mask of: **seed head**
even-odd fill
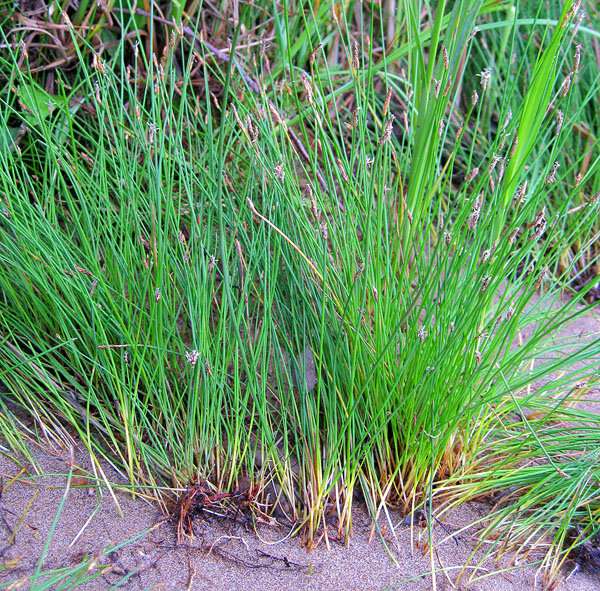
[[[514,200],[520,203],[524,203],[526,199],[526,193],[528,181],[526,179],[525,182],[521,185],[519,187],[516,194],[515,195]]]
[[[388,90],[385,101],[384,100],[383,113],[383,117],[386,117],[391,99],[392,95],[392,90],[391,86]]]
[[[467,183],[471,181],[479,174],[480,171],[478,167],[474,168],[469,172],[465,178],[465,182]]]
[[[491,174],[495,168],[498,162],[500,161],[501,157],[500,155],[494,153],[491,160],[488,170],[488,174]]]
[[[309,62],[311,67],[313,66],[315,59],[316,55],[320,50],[323,46],[322,43],[318,43],[313,50],[310,55]]]
[[[452,76],[448,76],[448,81],[444,90],[444,96],[447,96],[452,86]]]
[[[505,162],[506,158],[503,158],[500,162],[498,174],[498,183],[499,185],[502,181],[505,169]]]
[[[535,285],[535,289],[538,290],[540,289],[542,282],[547,273],[548,269],[548,267],[545,267],[545,268],[540,275],[537,280]]]
[[[160,301],[161,297],[161,292],[159,288],[156,288],[155,291],[155,301],[158,302]]]
[[[561,96],[564,98],[568,94],[571,84],[573,76],[573,72],[570,72],[565,78],[561,86]]]
[[[506,129],[511,120],[513,115],[512,110],[508,109],[510,110],[508,111],[503,125],[503,129]]]
[[[512,245],[515,241],[517,236],[520,229],[521,228],[517,227],[509,234],[508,239],[509,245]]]
[[[441,87],[441,81],[436,79],[434,79],[435,86],[434,87],[434,93],[436,100],[437,98],[438,100]]]
[[[196,365],[199,355],[198,351],[194,349],[194,350],[190,351],[186,351],[185,355],[186,359],[186,360],[192,367]]]
[[[489,276],[484,276],[481,280],[481,286],[480,293],[482,293],[485,291],[489,284],[491,280],[491,276],[487,275]]]
[[[358,71],[360,66],[359,55],[359,49],[358,42],[356,41],[354,42],[353,61],[354,68],[357,72]]]
[[[480,351],[476,350],[475,349],[474,356],[475,354],[476,363],[478,364],[480,363],[482,359],[482,355]]]
[[[469,230],[473,230],[476,228],[479,218],[479,210],[475,211],[473,211],[469,214],[468,219],[468,226]]]
[[[488,82],[490,81],[491,77],[492,70],[491,67],[486,67],[479,75],[481,79],[480,83],[484,93],[487,88]]]
[[[546,185],[549,184],[556,182],[556,174],[560,165],[557,160],[556,162],[555,160],[553,167],[553,168],[549,175],[546,177],[545,182]]]
[[[580,70],[579,71],[581,56],[581,51],[584,45],[578,44],[575,49],[574,59],[574,63],[573,72],[577,74]]]
[[[328,241],[328,227],[327,222],[323,221],[320,223],[320,227],[321,235],[324,241]]]
[[[514,314],[515,309],[511,306],[509,306],[504,316],[504,320],[507,321],[509,321],[512,317]]]
[[[424,329],[423,326],[420,326],[418,332],[418,337],[419,341],[424,342],[425,339],[427,335],[427,333]]]
[[[444,46],[446,45],[442,45],[443,58],[444,62],[444,66],[445,70],[448,70],[449,66],[449,58],[447,48]]]
[[[348,175],[347,175],[342,162],[340,158],[336,158],[336,162],[341,175],[344,181],[347,182],[349,181]]]
[[[219,260],[215,258],[215,256],[211,254],[209,257],[209,261],[207,266],[207,270],[210,274],[213,271],[218,261]]]
[[[396,117],[392,114],[389,118],[384,127],[384,131],[382,136],[378,143],[378,146],[381,147],[385,142],[389,140],[393,127],[393,122]]]
[[[301,82],[304,88],[306,94],[307,100],[311,106],[313,103],[313,90],[311,85],[307,77],[303,72],[300,77]]]
[[[274,173],[275,177],[279,179],[282,184],[284,181],[285,176],[285,172],[283,162],[279,162],[281,163],[276,164],[274,168]]]
[[[445,243],[448,248],[451,244],[452,240],[452,233],[446,231],[444,234]]]
[[[446,121],[444,118],[442,118],[439,123],[438,132],[438,137],[441,138],[445,129]]]
[[[578,172],[575,177],[575,181],[574,186],[576,187],[581,183],[583,176],[581,172]]]
[[[464,123],[462,121],[459,126],[455,135],[455,143],[459,143],[457,142],[459,141],[464,127]]]
[[[402,118],[405,131],[408,135],[409,131],[409,125],[408,116],[406,110],[405,110],[403,111],[402,112]]]
[[[555,135],[557,138],[560,133],[563,124],[564,118],[563,110],[557,109],[556,114],[556,126]]]
[[[475,107],[478,101],[479,97],[479,96],[476,90],[474,89],[472,94],[471,101],[472,106]]]
[[[484,263],[489,259],[491,252],[489,249],[487,249],[482,253],[481,262]]]
[[[20,40],[20,53],[23,60],[27,60],[28,58],[28,49],[26,44],[24,40]]]
[[[515,135],[512,146],[510,152],[510,157],[513,157],[516,151],[518,144],[518,136]]]

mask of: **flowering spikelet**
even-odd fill
[[[320,227],[321,235],[324,241],[328,241],[328,227],[327,222],[323,221],[320,223]]]
[[[323,45],[322,43],[318,43],[313,50],[310,55],[309,62],[310,66],[312,67],[314,63],[316,55],[322,47]]]
[[[495,168],[498,162],[500,161],[501,157],[500,155],[494,153],[491,160],[488,170],[488,174],[491,174]]]
[[[557,160],[556,162],[555,160],[552,170],[546,178],[545,181],[545,185],[550,184],[556,182],[556,174],[560,165]]]
[[[448,247],[451,245],[452,239],[452,233],[446,231],[444,234],[444,238],[446,246]]]
[[[585,16],[585,14],[584,10],[580,10],[579,12],[578,10],[576,17],[575,26],[573,29],[573,35],[574,37],[577,33],[582,23]]]
[[[491,280],[491,276],[489,275],[485,276],[481,279],[481,286],[480,293],[483,293],[487,288]]]
[[[491,75],[492,71],[491,67],[486,67],[479,75],[481,79],[480,83],[484,93],[485,92],[487,88],[487,86],[491,78]]]
[[[285,174],[285,172],[283,162],[276,164],[274,168],[274,173],[275,177],[279,179],[282,183],[284,182]]]
[[[513,115],[512,110],[509,109],[509,110],[507,113],[505,120],[504,119],[503,129],[506,129],[511,120]]]
[[[584,45],[578,44],[575,49],[574,60],[573,72],[577,74],[580,70],[579,71],[581,56],[581,50],[583,46]]]
[[[542,282],[547,273],[548,269],[548,267],[545,267],[545,268],[540,275],[537,280],[535,284],[535,289],[538,290],[540,289]]]
[[[489,259],[491,252],[489,249],[487,249],[482,253],[481,262],[482,263],[484,263]]]
[[[408,135],[409,131],[409,125],[408,116],[406,111],[402,111],[402,119],[405,131]]]
[[[311,85],[307,77],[303,72],[300,77],[300,79],[304,88],[307,98],[307,100],[312,106],[313,102],[313,90]]]
[[[421,325],[418,330],[418,337],[419,341],[423,342],[425,339],[427,335],[427,333]]]
[[[439,123],[438,132],[438,137],[441,138],[443,134],[445,128],[446,120],[443,118],[442,118]]]
[[[472,94],[471,101],[472,106],[475,107],[478,101],[479,97],[479,96],[476,90],[474,89]]]
[[[356,41],[354,42],[353,59],[353,65],[355,70],[358,71],[360,66],[359,55],[359,49],[358,42]]]
[[[384,102],[383,109],[383,117],[386,117],[392,95],[392,88],[389,88]]]
[[[482,356],[481,352],[477,350],[476,349],[474,353],[477,364],[478,364],[481,362]]]
[[[506,158],[503,158],[500,162],[498,173],[498,183],[499,185],[502,181],[504,175],[505,167],[505,162]]]
[[[518,203],[523,203],[525,200],[528,181],[526,180],[523,184],[519,186],[516,194],[515,195],[514,200],[520,202]]]
[[[465,178],[465,182],[467,183],[471,181],[479,174],[480,171],[478,167],[474,168],[467,174]]]
[[[454,322],[452,320],[449,324],[449,331],[450,333],[454,332],[455,326]]]
[[[452,76],[448,76],[448,81],[444,90],[444,96],[447,96],[452,86]]]
[[[148,133],[148,141],[149,145],[154,143],[155,134],[158,128],[157,127],[153,122],[149,122],[148,125],[149,128]]]
[[[310,201],[312,213],[316,220],[319,220],[319,216],[316,203],[311,185],[307,184],[304,190],[304,196],[308,198]]]
[[[509,234],[508,239],[509,245],[512,245],[515,241],[517,236],[520,229],[521,228],[517,227]]]
[[[161,292],[159,288],[156,288],[155,291],[155,301],[158,302],[160,301],[161,297]]]
[[[20,40],[20,53],[21,57],[24,61],[28,59],[28,51],[27,46],[24,40]]]
[[[447,49],[444,44],[442,47],[444,66],[445,70],[448,70],[449,66],[449,58]]]
[[[581,182],[583,178],[583,176],[581,172],[578,172],[575,177],[575,179],[574,186],[577,187]]]
[[[564,118],[563,110],[557,109],[556,114],[556,126],[555,135],[557,138],[560,133],[563,124]]]
[[[516,151],[518,144],[518,136],[515,135],[512,146],[510,152],[510,157],[513,157]]]
[[[342,177],[345,182],[348,182],[348,175],[347,175],[342,162],[340,158],[336,158],[336,162],[339,170]]]
[[[589,203],[592,205],[596,203],[600,198],[600,191],[598,191],[592,196]]]
[[[544,232],[546,228],[547,222],[545,214],[545,207],[543,207],[540,213],[536,217],[531,224],[526,227],[530,228],[534,227],[534,232],[532,238],[534,240],[540,237]]]
[[[96,102],[100,105],[102,105],[102,102],[100,94],[100,87],[98,82],[97,79],[94,83],[95,93]]]
[[[196,365],[199,355],[198,351],[194,349],[194,350],[190,351],[186,351],[185,355],[186,359],[186,360],[192,367]]]
[[[460,139],[462,132],[463,132],[464,124],[462,121],[459,126],[455,135],[455,143],[459,143],[458,142]]]
[[[469,230],[473,230],[476,228],[479,218],[481,206],[481,198],[483,194],[480,194],[477,198],[471,212],[468,217],[468,226]]]
[[[218,261],[214,255],[210,255],[209,257],[209,261],[207,265],[207,270],[210,274],[213,271]]]
[[[379,148],[390,138],[393,127],[393,122],[396,117],[392,114],[389,118],[384,127],[384,131],[382,136],[378,143]]]
[[[436,79],[434,79],[434,93],[436,100],[437,98],[438,100],[441,87],[441,81]]]
[[[570,72],[565,78],[561,86],[561,96],[564,98],[568,94],[571,84],[573,76],[573,72]]]
[[[504,320],[506,321],[510,321],[510,320],[514,314],[515,311],[513,307],[511,306],[509,306],[504,316]]]

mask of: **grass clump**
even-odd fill
[[[577,525],[590,535],[597,533],[596,456],[588,451],[598,427],[597,417],[572,406],[596,381],[600,343],[556,341],[554,333],[585,312],[585,296],[593,295],[599,163],[591,102],[599,82],[588,74],[580,88],[572,57],[591,30],[578,28],[578,10],[568,2],[554,18],[540,18],[541,3],[526,15],[497,12],[508,7],[477,1],[432,5],[406,0],[396,20],[378,6],[287,4],[284,8],[251,6],[236,14],[206,18],[200,30],[201,7],[167,17],[133,8],[113,8],[113,29],[124,34],[101,47],[69,10],[56,17],[69,30],[63,39],[75,68],[49,71],[47,52],[6,38],[2,56],[0,182],[5,212],[0,224],[1,378],[7,391],[0,400],[2,428],[15,447],[23,434],[69,443],[74,429],[95,458],[105,457],[136,486],[181,486],[201,480],[218,490],[233,490],[243,476],[251,479],[259,509],[304,528],[309,539],[348,534],[356,493],[361,492],[375,518],[387,506],[432,512],[497,491],[518,490],[517,501],[499,508],[491,531],[504,545],[554,537],[549,559],[553,569],[565,558],[567,533]],[[30,428],[14,416],[13,404],[29,410],[36,423]],[[576,150],[584,123],[588,129],[586,150]],[[107,15],[91,12],[86,22],[100,23]],[[499,47],[493,62],[484,47]]]

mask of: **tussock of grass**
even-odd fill
[[[568,3],[553,21],[502,15],[480,1],[455,3],[454,8],[405,1],[401,18],[390,19],[376,6],[343,12],[338,6],[291,4],[284,10],[247,8],[229,22],[209,20],[202,40],[196,20],[138,15],[115,9],[126,35],[99,54],[96,41],[81,24],[86,9],[57,20],[67,24],[71,69],[40,69],[42,50],[33,57],[7,39],[2,54],[0,177],[4,214],[0,222],[1,378],[8,392],[0,400],[0,424],[14,446],[12,402],[31,411],[37,436],[67,441],[66,423],[86,442],[93,457],[107,457],[136,485],[183,485],[202,478],[217,490],[232,490],[243,475],[258,485],[257,503],[315,537],[333,506],[339,536],[349,531],[355,494],[359,489],[375,516],[387,502],[413,512],[517,487],[520,496],[498,510],[488,532],[509,545],[553,536],[548,565],[555,569],[564,556],[566,535],[577,523],[591,534],[597,531],[597,454],[590,452],[598,426],[597,417],[573,409],[570,400],[596,383],[600,343],[550,345],[552,333],[586,311],[582,305],[596,284],[589,280],[558,310],[548,305],[585,272],[593,278],[598,210],[596,119],[587,119],[599,78],[575,76],[565,92],[575,46],[583,40]],[[534,391],[527,386],[555,372],[563,377]],[[482,62],[488,46],[498,47],[495,61]],[[526,325],[531,337],[512,347]],[[89,14],[98,27],[107,15]],[[585,127],[586,149],[576,150]],[[564,114],[560,131],[554,115]]]

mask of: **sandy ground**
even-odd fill
[[[73,488],[66,490],[67,452],[52,455],[40,448],[32,449],[46,475],[40,476],[7,451],[5,442],[0,441],[0,476],[4,480],[0,504],[0,587],[15,589],[78,589],[93,591],[115,588],[137,590],[145,589],[252,590],[359,590],[363,591],[391,589],[424,590],[433,588],[431,559],[437,571],[436,589],[468,589],[490,591],[541,589],[543,577],[537,567],[525,564],[508,572],[498,572],[499,565],[488,559],[479,566],[478,580],[468,581],[477,560],[471,562],[458,582],[457,578],[475,548],[474,530],[463,531],[450,539],[439,524],[433,524],[436,539],[448,538],[444,543],[436,544],[433,556],[419,549],[419,538],[424,539],[425,531],[402,524],[402,516],[392,515],[397,538],[386,534],[395,564],[376,535],[369,543],[370,521],[365,511],[357,510],[354,515],[355,531],[348,547],[332,542],[328,550],[324,542],[308,553],[298,538],[290,539],[286,530],[262,525],[255,533],[249,524],[226,522],[215,517],[210,521],[197,519],[194,523],[196,535],[178,546],[175,525],[165,521],[156,506],[119,491],[117,497],[123,516],[111,496],[101,487],[89,490],[87,482],[75,479]],[[95,579],[79,585],[79,581],[61,586],[57,583],[43,587],[44,575],[34,584],[31,579],[39,565],[41,573],[73,568],[81,564],[90,564],[89,575],[81,568],[81,577],[97,575]],[[572,561],[564,570],[564,579],[555,589],[584,591],[600,589],[600,575],[579,571],[568,577],[575,565]],[[444,527],[456,533],[490,509],[484,504],[469,503],[445,519]],[[600,339],[600,319],[597,314],[582,318],[568,328],[568,334]],[[83,446],[75,455],[75,463],[84,469],[91,468]],[[599,412],[600,403],[594,401],[584,404],[587,410]],[[50,538],[52,524],[63,500],[62,510]],[[107,467],[108,478],[117,483],[120,478]],[[108,549],[128,541],[120,550],[108,553]],[[40,561],[47,543],[48,551],[42,565]],[[600,394],[596,389],[591,395],[600,401]],[[12,531],[16,531],[13,544],[9,545]]]

